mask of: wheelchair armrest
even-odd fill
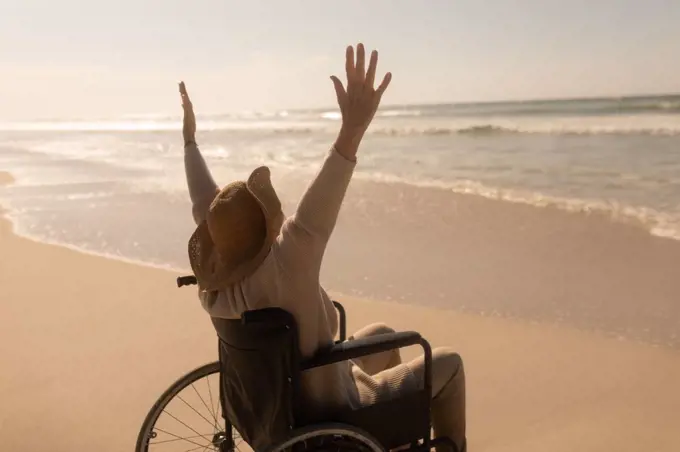
[[[302,363],[300,370],[304,371],[385,351],[416,345],[420,345],[424,352],[424,384],[422,395],[429,403],[432,397],[432,351],[429,342],[416,332],[409,331],[375,335],[334,344],[334,345],[317,353],[314,357]],[[426,425],[431,425],[429,404],[425,414]],[[430,438],[426,435],[424,439],[424,450],[429,450]]]
[[[302,364],[302,369],[306,370],[377,353],[400,348],[416,345],[421,345],[425,352],[427,362],[431,357],[431,350],[429,344],[419,333],[410,331],[400,332],[381,334],[337,343],[327,349],[322,350],[315,356]]]

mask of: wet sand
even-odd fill
[[[680,266],[680,241],[653,236],[638,223],[614,221],[601,213],[572,213],[552,207],[538,207],[455,193],[449,190],[363,180],[358,174],[352,182],[322,268],[322,280],[327,287],[355,297],[416,304],[488,316],[498,316],[555,324],[680,349],[680,278],[675,277]],[[186,240],[194,228],[186,191],[140,191],[118,179],[79,185],[46,185],[23,177],[13,189],[0,190],[0,196],[15,208],[11,213],[19,233],[109,254],[187,269]],[[292,213],[312,173],[274,171],[274,180],[288,214]],[[218,169],[215,179],[224,184],[236,175]],[[182,173],[167,176],[176,184],[184,181]]]

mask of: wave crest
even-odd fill
[[[405,184],[417,187],[442,189],[461,194],[480,196],[489,199],[520,204],[529,205],[540,208],[554,208],[569,212],[590,214],[595,213],[605,215],[615,221],[639,226],[644,228],[652,235],[676,240],[680,240],[680,214],[659,211],[652,208],[640,206],[633,206],[611,200],[569,198],[547,195],[537,192],[514,189],[508,189],[489,186],[473,180],[460,180],[452,182],[406,178],[378,172],[359,172],[356,177],[369,181],[392,184]]]
[[[602,135],[638,135],[661,136],[680,136],[680,124],[676,127],[637,127],[629,128],[617,126],[603,126],[582,127],[574,126],[570,127],[560,126],[513,127],[507,127],[494,124],[479,124],[470,126],[450,127],[386,127],[376,127],[370,132],[379,135],[399,136],[418,135],[455,135],[478,136],[490,136],[508,134],[541,135],[573,135],[577,136]]]

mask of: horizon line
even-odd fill
[[[498,105],[518,103],[542,103],[576,101],[593,101],[618,99],[622,100],[652,98],[680,97],[680,91],[674,92],[660,92],[634,93],[614,95],[602,95],[567,97],[510,98],[479,101],[454,101],[410,103],[396,103],[381,105],[380,110],[404,107],[429,107],[449,105],[458,106],[489,105]],[[338,106],[318,106],[312,107],[283,108],[268,110],[246,110],[197,113],[197,116],[204,116],[242,114],[247,112],[256,113],[269,113],[315,111],[338,111]],[[0,122],[9,123],[44,122],[59,121],[101,121],[115,119],[112,117],[104,117],[94,114],[91,119],[77,118],[73,117],[20,119],[0,119]],[[122,120],[127,116],[138,116],[151,115],[155,116],[180,117],[182,113],[147,112],[127,113],[121,114],[116,119]],[[132,120],[140,118],[129,118]]]

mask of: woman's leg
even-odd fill
[[[462,360],[459,355],[449,348],[435,348],[432,355],[432,398],[431,412],[433,428],[436,437],[449,437],[455,442],[459,451],[465,451],[466,445],[466,428],[465,407],[466,403],[465,390],[465,378]],[[420,356],[406,364],[417,377],[422,386],[424,383],[424,357]],[[437,448],[437,452],[449,451],[447,447],[443,446]]]
[[[370,375],[374,375],[384,370],[395,366],[401,364],[401,357],[398,349],[396,349],[358,358],[353,360],[363,371]],[[358,339],[366,337],[395,332],[394,330],[383,323],[375,323],[362,328],[353,335],[348,338],[348,340]]]

